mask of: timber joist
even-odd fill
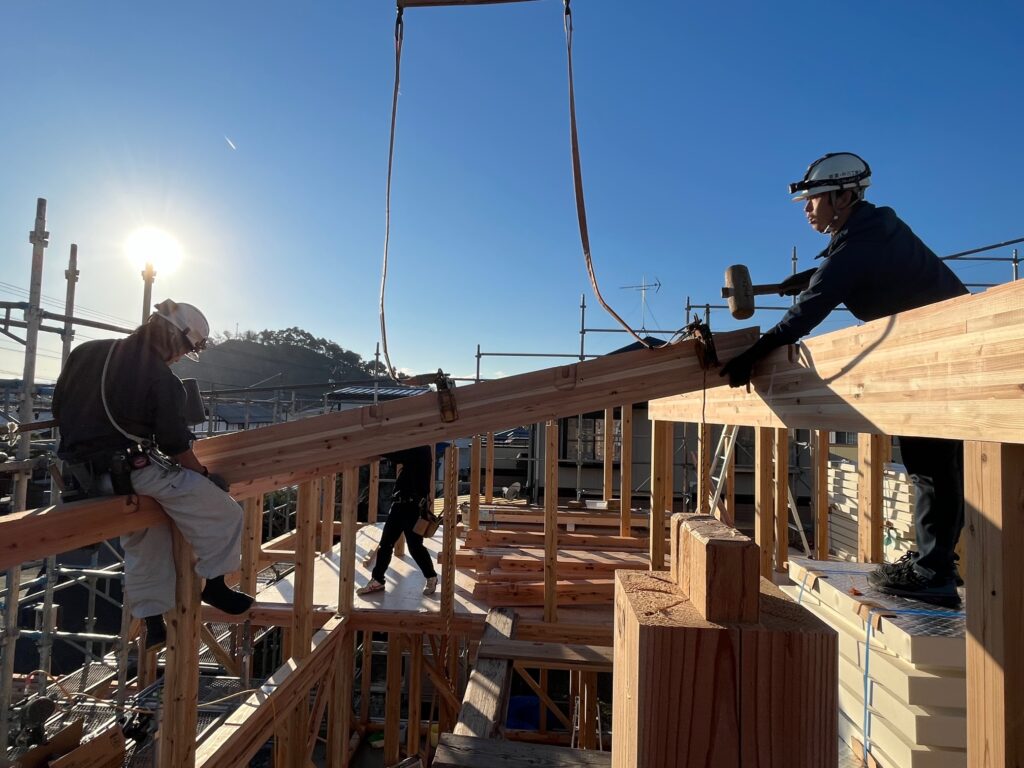
[[[651,401],[651,419],[763,427],[821,429],[865,433],[971,439],[983,434],[988,441],[1024,443],[1024,329],[1024,281],[1015,281],[978,294],[959,297],[807,340],[799,346],[797,358],[790,360],[790,349],[777,350],[756,365],[751,392],[721,386],[702,394],[691,392]]]

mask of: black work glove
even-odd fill
[[[209,473],[206,475],[209,480],[224,492],[229,492],[230,488],[230,485],[223,476],[215,473]]]
[[[752,354],[753,347],[735,356],[722,366],[719,373],[720,377],[728,377],[728,382],[730,387],[738,387],[747,385],[750,381],[751,377],[752,369],[758,358]]]
[[[795,296],[806,290],[809,285],[811,277],[815,272],[817,268],[812,268],[791,276],[779,284],[779,288],[778,292],[780,296]]]

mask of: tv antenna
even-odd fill
[[[655,276],[653,283],[648,283],[644,275],[640,285],[621,286],[620,289],[627,290],[636,290],[640,291],[641,297],[641,323],[640,332],[646,332],[645,319],[646,321],[647,307],[646,296],[648,290],[652,290],[656,293],[660,290],[661,286],[660,280]]]

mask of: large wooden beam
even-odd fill
[[[1024,379],[1024,280],[972,294],[806,340],[792,362],[789,349],[777,350],[756,365],[752,392],[720,386],[707,390],[652,400],[650,418],[697,423],[704,417],[711,423],[969,439],[984,435],[986,440],[1011,443],[1024,443],[1024,393],[1019,386]]]
[[[965,444],[965,492],[967,523],[964,533],[968,544],[967,662],[968,730],[967,763],[974,768],[1009,768],[1024,765],[1024,658],[1019,650],[1024,631],[1024,579],[1021,575],[1020,560],[1024,545],[1024,446],[971,441]]]
[[[478,659],[468,683],[458,721],[453,733],[460,736],[475,736],[483,738],[492,738],[496,732],[504,712],[512,669],[511,663],[506,659]],[[488,615],[483,641],[512,638],[515,630],[516,616],[510,609],[492,609]]]
[[[456,388],[457,420],[444,422],[434,396],[412,397],[198,441],[194,448],[203,463],[229,480],[235,493],[247,495],[246,484],[271,477],[287,483],[289,473],[316,470],[321,474],[362,459],[419,444],[426,444],[525,423],[553,420],[614,405],[625,399],[638,401],[702,388],[706,377],[697,357],[697,341],[685,340],[662,348],[638,350]],[[721,335],[715,341],[722,355],[736,353],[756,337],[755,328]]]

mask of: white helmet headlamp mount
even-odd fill
[[[865,160],[853,153],[842,152],[827,154],[812,163],[808,168],[802,180],[789,184],[789,193],[794,195],[793,200],[798,201],[829,192],[836,192],[846,190],[856,190],[858,197],[862,194],[862,190],[870,185],[871,170]]]
[[[195,361],[198,357],[199,353],[206,348],[210,331],[209,324],[202,312],[191,304],[175,302],[169,298],[153,306],[155,310],[154,316],[159,317],[180,331],[184,340],[189,347],[189,352],[185,355]]]

